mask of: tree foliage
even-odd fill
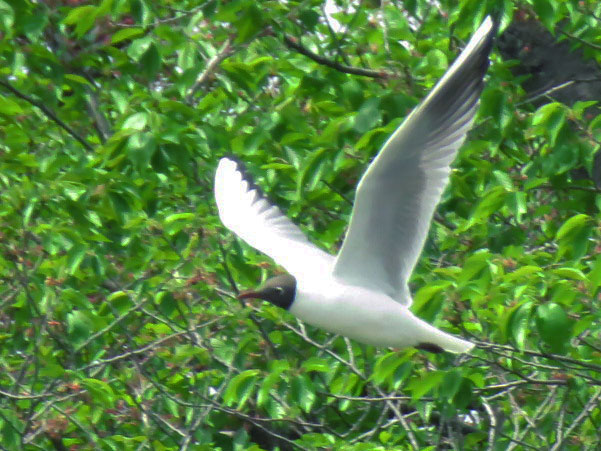
[[[473,339],[479,347],[468,356],[370,348],[306,326],[273,306],[246,307],[235,299],[238,288],[252,287],[279,268],[224,230],[216,216],[211,181],[217,160],[228,151],[241,156],[266,192],[323,248],[336,253],[347,223],[356,182],[387,137],[441,76],[486,13],[502,17],[501,32],[513,21],[538,20],[585,60],[601,64],[601,6],[594,0],[560,2],[553,0],[486,2],[425,1],[281,1],[0,0],[0,446],[5,449],[428,449],[599,449],[601,443],[600,189],[590,180],[601,137],[601,118],[593,100],[564,104],[554,100],[555,85],[533,97],[521,87],[526,76],[513,74],[517,63],[494,53],[476,124],[458,157],[412,282],[415,313],[452,333]],[[571,84],[592,83],[574,76]]]

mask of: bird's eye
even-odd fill
[[[275,287],[275,291],[276,291],[278,295],[280,295],[284,294],[284,288],[280,287]]]

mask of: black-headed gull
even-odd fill
[[[495,30],[492,19],[487,17],[459,56],[430,93],[390,137],[359,182],[347,235],[337,256],[330,255],[309,242],[303,232],[275,206],[268,202],[235,159],[227,157],[220,159],[215,178],[215,195],[220,217],[224,225],[253,247],[269,256],[289,272],[270,279],[259,289],[244,293],[239,297],[263,299],[285,309],[307,323],[367,344],[400,348],[411,346],[435,352],[445,350],[458,353],[470,351],[474,344],[441,331],[418,318],[409,310],[412,300],[407,283],[422,249],[435,208],[449,179],[450,165],[470,128],[478,106]]]

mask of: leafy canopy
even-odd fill
[[[600,285],[600,191],[590,179],[601,136],[601,118],[593,102],[558,103],[551,87],[535,100],[512,72],[517,63],[494,53],[476,124],[460,153],[412,282],[415,313],[447,330],[481,344],[469,357],[370,348],[305,326],[274,306],[244,307],[233,297],[239,288],[253,287],[279,269],[220,226],[212,195],[212,172],[221,155],[231,151],[244,159],[264,190],[322,247],[335,253],[345,231],[355,184],[386,138],[441,76],[485,15],[497,8],[504,30],[512,20],[537,19],[587,61],[601,63],[601,8],[597,1],[561,2],[552,0],[485,2],[424,1],[276,1],[0,0],[0,442],[5,449],[435,449],[507,449],[511,448],[598,449],[601,438]]]

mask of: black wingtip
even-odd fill
[[[501,8],[495,8],[487,15],[491,18],[493,25],[491,35],[495,37],[497,36],[499,31],[503,16],[503,12]]]
[[[248,183],[249,191],[254,189],[257,193],[259,199],[265,199],[269,201],[268,197],[259,185],[257,185],[252,174],[248,170],[244,162],[236,155],[230,152],[226,152],[222,157],[234,162],[236,165],[236,169],[241,175],[243,180]]]
[[[491,53],[494,43],[499,32],[501,22],[498,16],[490,14],[489,16],[492,22],[492,29],[488,32],[486,40],[485,50],[488,56]]]
[[[492,25],[486,34],[482,42],[480,43],[479,48],[475,53],[481,61],[481,66],[478,68],[481,72],[481,76],[483,77],[487,70],[489,66],[490,62],[490,56],[495,39],[497,35],[500,23],[494,16],[490,15],[485,18],[486,21],[489,17],[492,23]]]
[[[435,126],[448,120],[459,111],[462,115],[464,110],[473,108],[477,103],[484,86],[484,78],[490,64],[490,55],[496,35],[495,20],[490,16],[483,21],[478,30],[481,35],[469,53],[453,71],[446,74],[439,82],[437,86],[429,95],[429,99],[424,103],[433,114],[429,117],[434,117],[437,122],[431,125]],[[489,18],[492,23],[492,27],[484,32],[479,30]],[[458,64],[456,59],[453,65]],[[474,38],[474,34],[469,42]]]

